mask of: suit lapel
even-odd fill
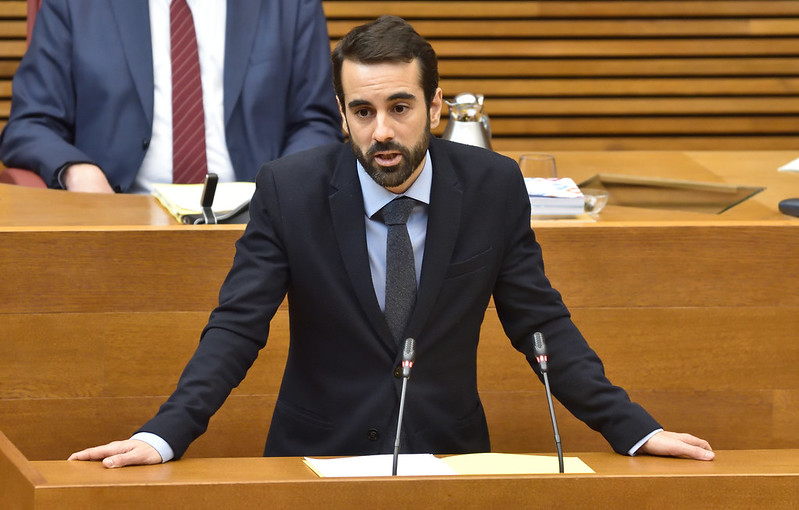
[[[153,122],[153,92],[154,86],[152,49],[148,2],[144,0],[118,0],[110,3],[126,56],[131,75],[145,114],[149,123]]]
[[[417,336],[429,318],[441,287],[451,258],[460,227],[462,200],[462,191],[451,161],[443,150],[437,146],[438,140],[431,138],[430,151],[433,167],[433,173],[424,258],[420,278],[420,285],[416,304],[410,320],[408,331],[411,336]]]
[[[363,196],[356,170],[356,159],[348,145],[343,144],[331,182],[331,191],[329,200],[332,222],[342,258],[359,303],[375,330],[380,333],[379,338],[391,353],[396,351],[396,344],[377,301],[372,280],[366,242]]]
[[[234,7],[230,6],[234,3],[229,1],[226,16],[226,34],[223,83],[224,91],[224,122],[227,123],[240,94],[258,25],[263,2],[236,2]]]

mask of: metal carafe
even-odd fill
[[[457,94],[452,102],[445,100],[449,108],[449,120],[442,138],[461,143],[485,148],[491,150],[491,132],[489,119],[487,114],[483,112],[483,104],[484,96],[480,94],[466,93]]]

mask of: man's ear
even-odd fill
[[[443,104],[443,93],[441,88],[437,88],[431,101],[430,108],[430,123],[431,129],[435,129],[439,125]]]
[[[349,129],[345,113],[340,100],[338,96],[336,96],[336,100],[342,120],[342,129],[349,137]]]

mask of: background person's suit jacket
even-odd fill
[[[128,190],[135,178],[151,139],[153,116],[153,65],[148,0],[49,0],[44,2],[37,16],[31,44],[14,77],[11,116],[0,140],[0,158],[6,166],[25,168],[38,172],[49,186],[56,187],[54,173],[67,162],[93,162],[103,169],[113,189]],[[224,70],[224,112],[226,140],[237,180],[253,181],[261,164],[288,153],[341,139],[341,125],[331,82],[328,39],[325,18],[319,0],[237,0],[228,7]]]

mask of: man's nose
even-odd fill
[[[380,142],[384,142],[394,138],[394,132],[393,123],[390,117],[385,114],[377,114],[375,128],[373,134],[373,140]]]

